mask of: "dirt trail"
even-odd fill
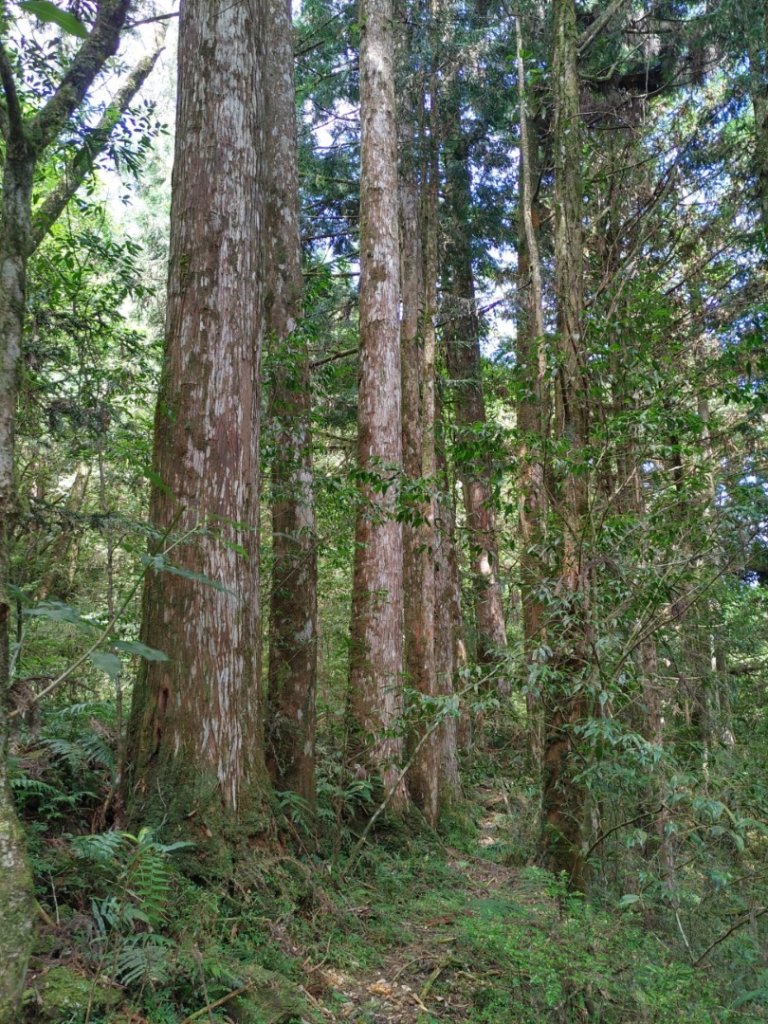
[[[403,934],[409,936],[408,942],[393,949],[380,967],[370,972],[354,974],[322,966],[312,972],[312,979],[307,988],[309,998],[316,1011],[326,1020],[359,1024],[426,1024],[431,1021],[461,1022],[467,1020],[471,1005],[468,995],[475,980],[455,950],[457,925],[463,915],[472,915],[472,910],[465,907],[428,920],[403,920]],[[469,853],[446,847],[447,866],[456,876],[455,892],[463,892],[466,904],[519,890],[518,871],[483,856],[484,850],[490,853],[509,828],[509,818],[503,795],[489,790],[478,795],[485,811],[479,825],[478,852]]]

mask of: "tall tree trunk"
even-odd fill
[[[415,530],[415,557],[419,560],[418,579],[420,595],[408,603],[419,624],[416,631],[421,639],[420,649],[411,652],[408,666],[414,686],[428,699],[452,693],[453,676],[445,674],[438,680],[436,617],[437,547],[436,524],[437,463],[436,454],[436,328],[438,245],[438,156],[435,130],[438,116],[436,77],[433,73],[430,94],[428,135],[422,128],[423,169],[422,175],[420,233],[423,243],[420,250],[423,288],[419,309],[418,336],[413,355],[418,365],[418,406],[413,413],[403,401],[404,439],[412,428],[405,425],[413,414],[418,423],[420,453],[415,471],[428,489],[421,509],[421,519]],[[431,824],[436,824],[443,797],[450,801],[456,786],[454,764],[456,760],[455,733],[445,719],[436,728],[427,716],[413,735],[417,746],[408,781],[415,801]],[[411,622],[406,618],[406,630]]]
[[[165,571],[162,550],[153,550],[144,593],[142,641],[164,652],[169,660],[144,662],[134,691],[129,740],[132,817],[166,822],[171,827],[226,839],[228,825],[244,823],[260,813],[265,780],[259,678],[260,633],[258,520],[259,486],[260,359],[262,331],[262,166],[264,113],[261,41],[262,12],[256,0],[235,4],[210,4],[205,0],[183,0],[179,45],[179,93],[171,218],[170,262],[165,361],[156,416],[151,521],[158,534],[175,542],[168,559],[183,572]]]
[[[758,190],[763,231],[768,234],[768,11],[764,4],[755,5],[754,19],[750,18],[744,27],[748,45],[750,90],[755,123],[754,162],[758,185]]]
[[[394,810],[405,809],[409,800],[404,784],[398,781],[404,742],[398,730],[402,714],[403,628],[403,556],[402,529],[395,517],[396,488],[402,469],[399,258],[397,154],[394,84],[393,6],[391,0],[360,0],[361,183],[360,208],[360,361],[358,403],[358,467],[362,475],[361,502],[356,521],[351,626],[350,709],[359,734],[360,756],[380,775]],[[395,482],[375,488],[364,478],[370,474],[385,481],[394,476]]]
[[[424,328],[427,315],[422,242],[423,218],[420,214],[419,183],[416,169],[403,151],[400,187],[401,235],[401,292],[402,296],[401,347],[403,464],[404,478],[408,484],[418,486],[425,480],[425,447],[428,443],[425,430],[426,377]],[[434,648],[434,581],[431,500],[418,500],[412,509],[413,521],[403,525],[403,562],[405,673],[407,684],[421,694],[433,697],[436,691]],[[419,725],[410,737],[410,748],[416,747],[408,777],[410,794],[429,822],[436,823],[439,809],[439,767],[436,735],[423,739],[423,728]],[[410,132],[403,143],[402,150],[417,148],[417,143]]]
[[[267,24],[265,48],[267,200],[266,217],[266,304],[269,341],[273,351],[271,418],[274,448],[272,467],[272,520],[273,554],[269,659],[268,758],[276,788],[294,790],[312,806],[315,798],[315,711],[317,664],[317,567],[311,431],[310,367],[306,341],[297,329],[302,307],[302,289],[295,98],[290,0],[267,0]]]
[[[589,643],[589,565],[585,550],[589,515],[587,469],[588,422],[588,395],[582,319],[583,297],[581,137],[576,14],[574,0],[555,0],[553,6],[554,38],[553,71],[554,112],[553,141],[555,161],[554,211],[555,221],[555,289],[557,308],[556,442],[568,450],[569,465],[559,482],[555,513],[563,538],[557,585],[557,602],[548,616],[552,654],[544,695],[542,826],[540,841],[540,860],[550,871],[565,872],[572,887],[581,888],[585,885],[585,865],[582,850],[582,833],[586,802],[585,785],[579,781],[582,766],[578,757],[576,728],[586,719],[584,689],[591,663]]]
[[[14,480],[14,427],[17,392],[18,365],[21,348],[26,292],[26,267],[31,225],[31,197],[35,164],[35,157],[20,126],[7,142],[3,183],[0,247],[0,867],[0,913],[3,923],[0,929],[0,1024],[16,1022],[32,940],[33,908],[32,880],[27,864],[21,827],[17,818],[7,777],[7,715],[10,684],[10,651],[9,638],[12,602],[9,592],[9,540],[15,501]]]
[[[472,201],[469,162],[469,146],[462,127],[458,97],[454,95],[447,100],[444,119],[451,126],[445,143],[446,201],[450,225],[444,248],[444,271],[449,319],[445,329],[448,369],[453,382],[457,441],[466,451],[458,467],[466,512],[474,601],[478,662],[492,670],[506,644],[505,626],[501,590],[498,578],[498,556],[490,460],[483,437],[486,415],[482,381],[479,320],[476,307],[470,231],[468,225]],[[510,693],[509,679],[502,673],[496,682],[501,693]]]
[[[523,648],[527,672],[527,705],[530,748],[535,761],[541,758],[541,726],[536,671],[543,661],[546,637],[545,607],[540,597],[542,582],[549,576],[544,550],[548,501],[545,474],[545,451],[550,419],[544,327],[543,288],[538,236],[540,213],[535,200],[535,160],[528,106],[523,55],[523,31],[519,14],[516,18],[517,69],[520,110],[520,166],[519,197],[523,229],[518,238],[518,306],[517,361],[521,378],[521,395],[517,410],[517,425],[520,437],[518,458],[520,467],[518,523],[519,527]]]

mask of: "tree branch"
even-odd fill
[[[337,352],[329,356],[314,361],[310,363],[310,369],[313,370],[317,369],[327,364],[355,354],[359,351],[356,345],[355,347]]]
[[[584,859],[587,860],[597,847],[601,845],[609,836],[623,828],[648,818],[652,815],[656,816],[666,809],[663,804],[653,811],[646,811],[628,820],[622,822],[612,827],[603,833],[593,842],[584,855]]]
[[[11,141],[24,139],[24,123],[12,68],[4,47],[0,41],[0,77],[5,98],[5,104],[2,110],[1,118],[3,135]]]
[[[175,11],[169,13],[146,18],[127,23],[126,28],[132,29],[144,25],[165,22],[179,17],[180,13],[179,11]]]
[[[78,109],[95,79],[103,69],[108,59],[117,52],[131,0],[101,0],[98,7],[98,13],[92,30],[77,52],[71,65],[53,95],[34,118],[30,126],[30,137],[39,155],[60,133],[74,112]]]
[[[768,912],[768,907],[763,907],[756,911],[752,910],[747,913],[737,920],[731,927],[708,946],[705,950],[693,963],[694,967],[700,965],[710,952],[727,939],[733,933],[744,925],[760,918]]]
[[[579,57],[583,54],[607,26],[610,21],[628,4],[628,0],[613,0],[606,8],[579,37],[577,45],[577,50]]]
[[[41,243],[91,169],[95,157],[104,150],[114,129],[153,69],[164,47],[160,46],[155,52],[139,62],[115,97],[105,110],[99,123],[89,134],[86,141],[69,162],[62,177],[33,215],[29,254],[33,253]]]

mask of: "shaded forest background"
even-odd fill
[[[179,13],[149,2],[0,3],[3,187],[0,300],[0,563],[4,761],[0,783],[0,1022],[279,1021],[756,1021],[768,1018],[768,552],[766,277],[768,214],[768,10],[758,1],[539,4],[306,0],[298,8],[267,0],[221,8],[187,0]]]

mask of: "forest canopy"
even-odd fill
[[[241,0],[227,5],[194,0],[0,0],[0,1024],[255,1022],[731,1022],[768,1020],[768,7],[758,0],[551,0]]]

